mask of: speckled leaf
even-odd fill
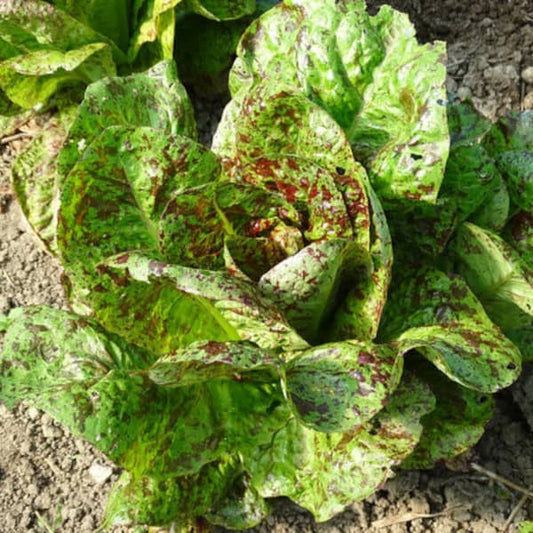
[[[300,421],[308,427],[317,431],[330,433],[355,430],[383,409],[388,397],[392,394],[400,379],[404,361],[393,348],[353,340],[343,342],[323,344],[304,351],[291,360],[286,371],[286,388],[291,407]]]
[[[248,180],[247,172],[256,160],[278,158],[283,155],[294,158],[302,158],[311,161],[327,171],[332,178],[331,194],[335,196],[338,191],[342,195],[355,238],[366,249],[369,245],[369,210],[366,187],[368,181],[365,170],[354,160],[350,146],[343,131],[327,112],[291,88],[283,89],[264,82],[251,90],[234,115],[230,107],[224,115],[213,142],[213,150],[223,159],[223,163],[236,178]],[[291,184],[298,187],[304,185],[295,177]],[[294,166],[292,174],[298,169]]]
[[[386,217],[380,202],[372,188],[368,185],[367,192],[371,208],[371,219],[372,237],[370,250],[373,266],[372,275],[360,279],[350,288],[335,314],[328,335],[329,340],[352,339],[371,340],[375,338],[377,334],[391,279],[392,271],[393,254],[391,238]]]
[[[510,199],[508,189],[503,179],[500,179],[498,188],[494,191],[492,195],[488,197],[478,210],[469,217],[469,221],[483,228],[498,232],[502,230],[508,220],[510,209]]]
[[[488,314],[504,331],[530,328],[533,324],[533,270],[520,256],[518,252],[505,242],[502,238],[495,234],[469,223],[464,223],[459,230],[453,247],[459,263],[459,271],[465,278],[473,291],[482,303]]]
[[[189,0],[188,8],[197,13],[207,18],[218,21],[227,20],[234,20],[254,13],[256,7],[255,0]]]
[[[417,376],[424,380],[429,386],[436,398],[436,406],[434,410],[422,418],[423,432],[419,443],[415,450],[402,464],[402,468],[418,469],[433,468],[438,461],[450,459],[464,452],[476,444],[483,434],[485,426],[492,417],[494,402],[491,396],[474,391],[452,383],[442,375],[427,365],[417,365],[416,370]]]
[[[148,477],[134,478],[125,471],[112,490],[107,504],[105,521],[102,527],[109,527],[113,525],[156,525],[185,533],[199,524],[205,524],[204,517],[210,523],[232,528],[241,529],[256,525],[269,513],[269,506],[250,485],[249,480],[238,457],[231,456],[206,465],[196,474],[159,480]]]
[[[533,268],[533,212],[521,211],[512,217],[509,221],[504,231],[503,235],[506,241],[514,247],[519,253],[522,259],[527,263],[530,268]]]
[[[177,290],[186,294],[196,296],[205,302],[205,307],[212,313],[216,313],[236,330],[242,339],[253,342],[261,348],[278,351],[303,349],[308,347],[307,343],[290,327],[282,314],[270,300],[260,294],[255,284],[237,278],[228,273],[193,269],[155,261],[149,257],[134,253],[128,253],[108,259],[105,264],[107,268],[118,272],[123,271],[133,279],[146,282],[158,279],[167,283],[172,283]]]
[[[314,344],[323,340],[324,332],[345,292],[360,280],[368,277],[371,266],[371,259],[368,253],[354,242],[346,239],[334,239],[310,244],[299,252],[279,263],[262,276],[258,284],[259,290],[280,308],[289,322],[305,339]]]
[[[65,177],[83,153],[86,147],[106,128],[114,126],[135,127],[144,126],[162,130],[161,135],[183,135],[196,139],[196,128],[192,105],[183,86],[178,79],[175,64],[164,60],[145,72],[123,77],[113,77],[101,80],[88,87],[83,101],[78,108],[77,115],[70,129],[66,144],[60,154],[59,170]]]
[[[224,225],[222,220],[218,215],[217,207],[215,203],[215,189],[212,183],[182,190],[170,199],[161,215],[158,228],[159,232],[159,242],[161,253],[169,262],[186,266],[209,269],[218,269],[224,266],[223,248],[224,242]]]
[[[490,120],[486,118],[477,111],[470,100],[464,101],[452,100],[448,103],[447,114],[449,131],[450,133],[450,142],[452,147],[459,147],[476,145],[482,140],[486,133],[490,130],[492,125]]]
[[[416,445],[423,430],[419,419],[434,408],[434,399],[427,386],[412,376],[406,376],[381,413],[364,426],[352,432],[340,433],[322,433],[309,429],[293,420],[275,435],[270,445],[258,447],[249,459],[245,457],[245,465],[252,476],[253,484],[263,497],[287,496],[301,506],[311,511],[317,521],[324,521],[343,510],[345,506],[369,496],[392,474],[392,468],[406,458]]]
[[[511,151],[533,151],[533,110],[520,111],[515,111],[506,116],[499,119],[493,126],[483,140],[483,145],[491,155],[496,156],[504,152]]]
[[[57,253],[56,234],[57,194],[57,156],[65,139],[76,110],[75,106],[70,106],[56,114],[46,125],[44,129],[30,143],[27,147],[16,159],[12,167],[11,176],[14,190],[24,215],[32,228],[39,238],[52,253]]]
[[[404,267],[389,295],[379,339],[383,341],[398,340],[401,353],[416,349],[452,380],[466,387],[485,392],[494,392],[511,384],[519,375],[521,364],[520,354],[516,348],[489,319],[482,306],[462,278],[455,275],[447,275],[433,268],[421,268],[415,271]]]
[[[364,162],[379,196],[389,199],[408,197],[434,201],[438,192],[448,151],[444,81],[446,69],[442,63],[445,51],[443,42],[419,47],[414,36],[414,30],[406,17],[385,5],[375,17],[367,16],[364,2],[356,0],[332,1],[307,1],[299,0],[280,4],[255,21],[244,34],[237,51],[238,55],[230,77],[230,86],[234,97],[240,98],[254,81],[264,79],[292,86],[325,109],[345,130],[358,158]],[[390,71],[403,73],[396,83],[391,83]]]
[[[226,342],[200,341],[189,345],[185,348],[164,356],[156,361],[149,371],[149,378],[157,384],[169,387],[181,387],[214,380],[224,380],[266,382],[275,382],[279,380],[277,367],[281,364],[280,360],[267,351],[263,350],[250,342]]]
[[[278,385],[243,383],[234,380],[216,381],[183,387],[168,388],[156,385],[147,378],[146,366],[153,356],[107,332],[95,323],[62,311],[40,308],[33,308],[27,311],[18,311],[12,316],[5,335],[2,356],[2,398],[10,405],[23,399],[47,412],[108,455],[113,461],[127,469],[136,477],[149,476],[159,480],[196,473],[205,464],[231,453],[248,453],[256,447],[270,442],[273,433],[284,425],[288,418],[288,411],[282,404],[282,395]]]
[[[15,103],[27,109],[46,102],[57,90],[67,84],[88,84],[102,77],[116,74],[115,62],[124,61],[124,56],[114,44],[112,40],[98,33],[61,10],[56,8],[48,3],[37,0],[6,0],[0,3],[0,34],[4,43],[10,47],[6,54],[6,46],[1,46],[0,59],[0,89]]]
[[[219,169],[216,157],[204,147],[185,137],[165,135],[162,131],[152,128],[111,127],[106,129],[85,151],[83,157],[70,172],[61,190],[58,238],[63,260],[73,268],[92,274],[97,263],[110,255],[133,249],[152,250],[157,256],[159,243],[159,219],[174,191],[217,179]]]
[[[498,168],[505,180],[512,202],[521,209],[526,211],[533,212],[533,149],[530,151],[508,151],[498,156],[496,160]]]

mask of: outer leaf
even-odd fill
[[[346,289],[368,276],[370,256],[353,241],[341,239],[334,239],[312,244],[304,248],[298,253],[280,262],[260,278],[258,286],[263,293],[279,306],[293,327],[312,344],[320,341]]]
[[[14,189],[23,212],[30,225],[40,239],[51,252],[57,253],[56,235],[57,193],[57,156],[67,135],[68,129],[74,117],[75,107],[71,106],[61,111],[51,119],[42,131],[16,159],[12,168],[12,179]]]
[[[507,186],[503,180],[498,180],[500,183],[498,188],[492,195],[488,197],[485,203],[474,213],[469,217],[469,221],[483,228],[499,232],[505,225],[508,219],[510,210],[510,200]]]
[[[191,344],[183,349],[160,358],[151,368],[149,374],[150,379],[159,385],[170,387],[181,387],[214,380],[225,380],[265,382],[276,382],[279,378],[277,368],[281,362],[269,352],[262,350],[252,343],[242,342],[224,342],[202,341]]]
[[[278,351],[303,349],[308,347],[307,343],[288,325],[284,317],[272,302],[259,293],[255,285],[222,272],[204,271],[155,261],[149,257],[134,253],[129,253],[108,259],[105,264],[109,269],[119,271],[124,269],[131,278],[141,281],[161,280],[173,284],[178,291],[199,297],[206,302],[206,309],[216,310],[239,334],[241,338],[256,343],[260,348]]]
[[[483,139],[483,145],[491,155],[495,156],[504,152],[511,151],[533,151],[533,110],[527,110],[520,112],[513,112],[505,117],[500,118]]]
[[[417,45],[412,27],[406,17],[386,7],[374,18],[367,16],[363,2],[356,0],[332,1],[304,1],[299,0],[280,4],[255,21],[244,34],[238,49],[238,59],[233,67],[230,83],[232,94],[238,98],[258,79],[268,79],[294,87],[328,111],[345,130],[358,158],[362,158],[379,195],[388,199],[406,197],[434,201],[441,181],[448,148],[444,87],[445,71],[442,61],[444,50],[442,43],[423,47]],[[390,71],[402,72],[397,85],[390,84]]]
[[[281,404],[282,397],[279,388],[274,385],[220,381],[170,389],[157,386],[148,380],[145,369],[151,355],[107,332],[95,324],[62,311],[36,308],[11,317],[4,341],[3,360],[2,397],[11,405],[22,398],[46,411],[107,454],[113,461],[129,470],[135,478],[147,476],[162,480],[198,472],[203,465],[232,453],[248,453],[257,446],[270,442],[272,434],[286,423],[288,412]]]
[[[533,326],[533,271],[510,246],[498,236],[469,223],[465,223],[459,230],[454,246],[454,250],[458,258],[460,271],[465,277],[474,292],[483,304],[489,316],[506,332],[524,328],[529,329]],[[527,343],[523,347],[527,349]]]
[[[448,106],[448,125],[450,133],[450,142],[453,147],[460,147],[476,145],[482,140],[486,133],[490,130],[492,125],[490,120],[486,118],[477,111],[470,100],[462,102],[456,100],[450,102]]]
[[[312,429],[323,432],[352,431],[366,422],[380,411],[398,384],[402,373],[403,359],[399,358],[396,350],[385,346],[379,346],[359,341],[343,341],[345,342],[324,344],[304,351],[289,363],[286,374],[286,390],[293,410],[302,423]]]
[[[530,151],[509,151],[502,154],[497,158],[497,163],[498,167],[505,179],[511,198],[515,205],[526,211],[533,212],[533,149]]]
[[[61,205],[58,233],[60,247],[64,260],[75,268],[80,267],[90,274],[98,262],[110,255],[132,249],[140,248],[157,252],[159,241],[158,221],[166,205],[174,191],[217,179],[219,169],[217,161],[213,154],[192,140],[181,137],[171,137],[156,129],[140,127],[134,130],[124,127],[113,127],[105,130],[86,150],[83,157],[70,173],[61,191]]]
[[[0,34],[3,40],[0,49],[0,88],[14,102],[25,108],[29,108],[46,100],[59,88],[66,83],[90,83],[101,77],[115,74],[115,62],[119,63],[126,59],[111,40],[58,9],[48,3],[37,0],[6,0],[0,4]]]
[[[380,333],[381,340],[398,339],[401,353],[416,349],[452,380],[466,387],[485,392],[494,392],[511,384],[519,375],[521,364],[520,354],[514,346],[489,319],[480,303],[463,280],[457,276],[449,276],[432,268],[422,268],[417,271],[406,269],[390,293],[385,312],[383,328]]]
[[[483,434],[485,425],[492,418],[494,402],[491,397],[452,383],[441,374],[430,368],[418,365],[416,371],[418,376],[423,377],[436,397],[436,409],[422,418],[423,432],[419,443],[415,450],[402,464],[402,468],[433,468],[438,461],[450,459],[469,449],[477,443]]]
[[[252,475],[254,485],[263,497],[287,496],[313,513],[318,521],[324,521],[341,511],[347,505],[370,495],[392,472],[391,468],[406,458],[417,444],[422,431],[420,418],[434,408],[434,400],[427,387],[411,375],[400,386],[390,399],[385,409],[364,427],[353,432],[325,434],[308,429],[293,420],[275,435],[270,445],[257,447],[249,459],[245,459],[245,465]]]
[[[196,138],[196,129],[192,107],[184,88],[178,80],[175,65],[168,61],[163,61],[144,73],[139,73],[129,76],[104,79],[90,86],[85,93],[84,100],[78,109],[76,118],[69,132],[68,140],[60,155],[59,170],[64,175],[68,174],[87,146],[106,128],[113,126],[122,126],[127,127],[146,126],[161,130],[166,134],[183,135]]]
[[[12,102],[26,109],[45,102],[55,93],[66,85],[89,84],[103,77],[114,75],[116,71],[109,46],[104,43],[91,43],[70,51],[49,50],[45,49],[9,59],[0,63],[0,87]]]

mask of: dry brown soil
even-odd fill
[[[43,413],[21,406],[10,412],[0,403],[0,533],[73,532],[95,532],[101,518],[107,494],[119,470],[84,442],[68,434]],[[525,499],[519,509],[520,493],[467,468],[453,471],[443,467],[434,470],[401,472],[372,497],[349,507],[346,511],[327,523],[316,524],[310,515],[284,500],[277,501],[275,513],[262,525],[254,530],[261,533],[350,532],[383,531],[393,533],[491,533],[504,530],[517,531],[516,523],[533,517],[533,501]],[[448,88],[463,98],[470,96],[480,111],[493,118],[513,109],[533,108],[533,68],[533,33],[533,3],[529,0],[395,0],[391,3],[398,9],[410,12],[422,40],[442,39],[448,42],[449,70]],[[26,140],[22,137],[0,145],[0,314],[16,306],[43,303],[63,307],[64,302],[59,283],[59,265],[43,251],[22,220],[9,188],[9,165]],[[525,488],[533,489],[533,444],[532,433],[533,373],[527,368],[521,382],[497,396],[497,414],[473,453],[477,463]],[[208,141],[219,111],[204,105],[197,113],[204,140]],[[373,10],[382,2],[369,2]],[[30,136],[35,124],[25,130]]]

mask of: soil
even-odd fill
[[[533,489],[533,370],[526,368],[520,382],[497,396],[497,411],[484,436],[467,460],[428,471],[401,471],[371,498],[354,504],[341,514],[326,523],[316,525],[310,514],[283,499],[276,501],[274,514],[253,531],[263,533],[350,532],[382,531],[393,533],[487,533],[517,530],[517,524],[533,517],[533,500],[521,498],[521,493],[468,466],[472,461],[525,489]],[[96,531],[101,519],[108,493],[119,472],[102,454],[56,425],[50,417],[35,409],[20,406],[10,412],[0,403],[0,531],[4,533],[69,532],[83,533]],[[423,41],[440,39],[448,42],[448,89],[462,98],[471,97],[480,111],[493,119],[511,110],[533,108],[533,4],[528,0],[472,0],[465,2],[458,0],[392,0],[393,7],[409,12]],[[19,130],[19,138],[0,144],[0,314],[14,307],[42,303],[58,307],[65,306],[59,280],[60,266],[41,247],[22,219],[9,185],[9,168],[12,160],[39,124],[30,124]],[[198,121],[203,141],[208,144],[219,117],[220,106],[205,103],[197,105]],[[382,2],[368,2],[372,11]]]

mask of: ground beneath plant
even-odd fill
[[[525,489],[533,490],[533,372],[527,368],[520,382],[498,396],[496,417],[489,425],[486,433],[467,461],[457,464],[453,470],[444,466],[430,471],[401,471],[372,497],[349,507],[346,511],[327,523],[316,524],[310,515],[285,500],[277,500],[274,514],[254,531],[264,533],[348,532],[359,533],[370,531],[425,533],[488,533],[517,530],[519,521],[533,518],[533,501],[523,497],[519,490],[508,489],[504,484],[468,467],[472,461]],[[4,533],[69,532],[83,533],[96,531],[102,516],[107,495],[119,471],[93,448],[56,425],[52,419],[38,410],[21,406],[10,412],[0,403],[0,531]],[[394,8],[409,12],[423,41],[439,39],[448,41],[449,67],[448,89],[463,98],[471,97],[480,111],[493,118],[514,109],[533,109],[533,4],[528,0],[441,0],[393,0]],[[59,307],[65,305],[59,281],[59,265],[43,251],[22,220],[11,194],[9,183],[9,167],[13,158],[40,124],[30,123],[21,127],[16,138],[0,142],[0,314],[18,306],[43,303]],[[218,106],[198,105],[198,120],[203,140],[208,143],[220,111]],[[373,10],[382,2],[369,2]]]

